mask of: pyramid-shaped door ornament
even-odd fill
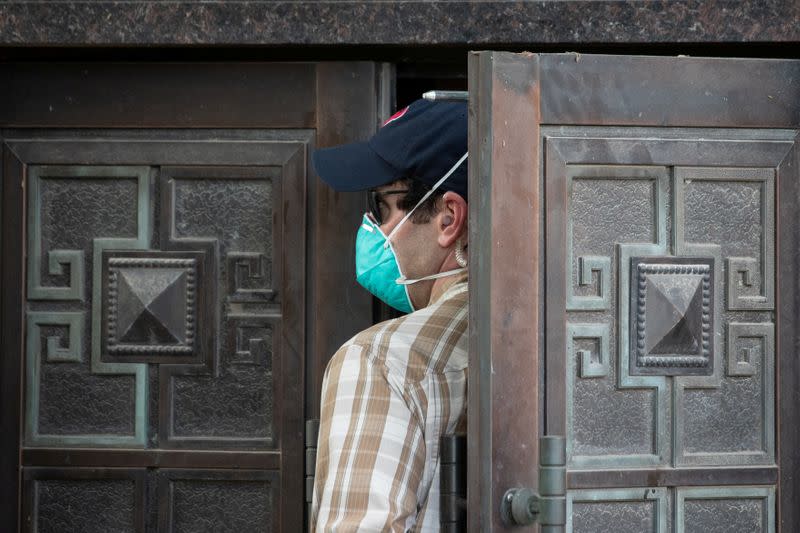
[[[714,289],[714,258],[656,257],[645,257],[631,259],[631,304],[630,375],[709,375],[713,373]]]
[[[203,254],[194,252],[121,251],[107,253],[104,257],[103,360],[153,362],[191,362],[196,358],[200,362],[197,337],[202,326],[199,322],[198,296],[202,289],[202,280],[197,278],[203,270]]]
[[[120,342],[125,343],[164,345],[174,345],[186,348],[187,337],[191,338],[194,328],[193,323],[186,323],[189,316],[194,314],[194,306],[184,304],[193,291],[194,277],[194,265],[192,260],[184,260],[181,268],[113,269],[112,274],[117,285],[117,298],[119,313],[114,331],[119,337]]]

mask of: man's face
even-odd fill
[[[403,274],[410,279],[415,279],[438,272],[446,258],[448,251],[439,246],[437,228],[439,223],[439,216],[435,215],[426,223],[413,223],[410,218],[404,223],[392,238],[392,244]],[[377,207],[380,211],[381,229],[385,235],[389,235],[408,212],[400,208],[400,203],[405,197],[405,192],[397,191],[408,191],[408,182],[398,181],[376,188]],[[408,286],[408,291],[415,308],[419,309],[428,304],[433,281],[429,280],[413,284]]]

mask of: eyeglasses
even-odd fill
[[[388,195],[405,194],[409,193],[409,189],[399,189],[395,190],[380,191],[372,190],[367,191],[368,208],[371,215],[377,225],[383,225],[383,214],[381,210],[381,204],[385,204],[383,198]]]

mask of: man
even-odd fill
[[[356,249],[357,281],[386,303],[409,314],[371,327],[355,336],[335,353],[324,376],[311,529],[318,532],[439,531],[439,438],[463,429],[466,420],[467,326],[467,111],[464,103],[433,103],[419,100],[391,117],[369,141],[316,151],[313,162],[317,172],[332,188],[342,191],[369,190],[370,209],[358,230]]]

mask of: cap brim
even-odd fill
[[[314,169],[323,181],[338,191],[348,192],[366,190],[390,183],[400,177],[397,170],[374,152],[367,142],[359,142],[328,148],[318,149],[312,155],[312,162]]]

